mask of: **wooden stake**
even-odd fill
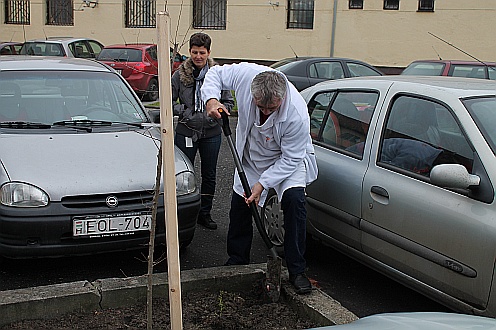
[[[157,29],[159,73],[159,87],[161,130],[161,139],[163,163],[164,200],[165,214],[165,222],[167,246],[168,280],[170,310],[171,330],[182,330],[182,309],[181,294],[180,271],[179,248],[177,217],[177,209],[174,152],[174,136],[172,102],[170,57],[169,36],[169,25],[170,17],[167,12],[159,12],[157,15]]]

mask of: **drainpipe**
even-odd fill
[[[331,40],[330,57],[334,57],[334,53],[335,35],[336,24],[337,8],[337,4],[338,0],[334,0],[333,13],[332,23]]]

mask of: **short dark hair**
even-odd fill
[[[192,34],[189,41],[189,47],[190,51],[193,46],[202,47],[202,46],[206,48],[208,52],[209,51],[210,51],[211,44],[211,40],[210,36],[205,33],[200,32]]]

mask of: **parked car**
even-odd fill
[[[496,317],[495,261],[496,257],[496,210],[495,199],[496,173],[496,135],[493,130],[496,119],[496,81],[448,77],[396,76],[351,78],[321,83],[302,91],[310,114],[311,130],[319,171],[318,179],[307,187],[308,234],[396,280],[455,310],[465,313]],[[263,209],[265,224],[273,242],[280,245],[284,234],[281,229],[284,222],[276,196],[272,193]]]
[[[328,80],[361,76],[373,76],[384,75],[380,71],[371,65],[364,62],[352,59],[343,58],[321,57],[295,57],[281,60],[271,65],[271,67],[282,72],[287,76],[288,80],[294,84],[296,88],[300,91],[317,83]]]
[[[1,42],[0,40],[0,55],[14,55],[19,54],[20,50],[22,46],[22,43],[16,42]]]
[[[437,76],[447,76],[464,77],[486,79],[496,80],[496,62],[490,62],[467,61],[449,60],[419,60],[411,63],[401,72],[401,75],[414,75]]]
[[[81,59],[57,57],[38,57],[17,55],[0,58],[0,171],[0,255],[13,258],[75,255],[141,248],[148,244],[153,194],[156,178],[158,149],[161,137],[159,127],[151,122],[141,102],[122,76],[99,62]],[[200,205],[200,197],[193,166],[181,151],[175,147],[175,167],[179,242],[183,248],[192,242]],[[157,243],[164,243],[165,236],[163,188],[161,186],[157,212]]]
[[[61,56],[66,57],[89,58],[96,58],[103,48],[104,46],[97,40],[85,38],[59,37],[49,37],[46,39],[37,39],[24,42],[24,43],[20,51],[20,55],[48,56]]]
[[[140,43],[138,44],[121,44],[106,46],[98,56],[97,60],[112,67],[126,79],[136,93],[146,101],[156,101],[159,97],[158,74],[158,64],[157,45],[148,43]],[[177,53],[170,71],[175,72],[185,58],[181,54]],[[170,55],[172,57],[172,48]]]
[[[496,320],[492,318],[471,315],[451,313],[433,312],[404,312],[402,313],[387,313],[371,315],[346,324],[327,326],[309,329],[310,330],[343,330],[378,330],[397,329],[420,330],[472,330],[476,329],[481,330],[496,330]]]
[[[114,69],[126,79],[136,93],[146,101],[153,101],[157,100],[159,95],[158,76],[157,44],[142,44],[121,44],[106,46],[98,56],[97,60],[110,66]]]

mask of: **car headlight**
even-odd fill
[[[185,172],[178,173],[176,176],[176,195],[179,196],[188,194],[194,192],[196,189],[196,179],[194,173],[189,171],[185,171]]]
[[[48,205],[49,199],[48,195],[44,191],[39,188],[29,184],[18,182],[11,182],[3,185],[0,189],[0,200],[1,204],[8,206],[15,207],[42,207]]]

